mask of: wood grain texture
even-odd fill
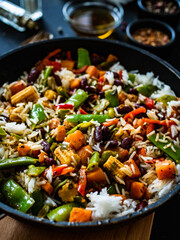
[[[0,240],[42,240],[40,239],[47,240],[59,239],[68,240],[84,240],[82,239],[91,240],[145,240],[149,240],[153,221],[154,213],[145,217],[126,224],[122,226],[121,225],[117,225],[107,228],[106,230],[102,229],[95,231],[93,229],[87,230],[86,232],[76,231],[67,230],[66,232],[59,229],[40,228],[39,226],[34,226],[23,223],[16,220],[8,216],[0,221]]]

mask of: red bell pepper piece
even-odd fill
[[[62,70],[61,69],[61,64],[59,62],[53,61],[48,61],[50,62],[46,65],[52,66],[53,66],[52,72],[53,71],[54,72]]]
[[[146,107],[149,109],[155,109],[156,108],[154,104],[155,103],[154,100],[147,97],[146,96],[145,103]]]
[[[49,54],[44,58],[49,59],[53,57],[62,51],[60,50],[62,49],[55,49],[55,50],[49,53]]]
[[[170,127],[171,125],[175,125],[176,123],[174,121],[170,120],[161,120],[163,121],[157,120],[146,118],[141,119],[145,122],[151,124],[149,123],[154,124],[156,124],[165,126]]]
[[[55,109],[73,109],[74,107],[74,105],[72,104],[63,103],[55,105]]]
[[[123,71],[121,69],[119,72],[119,78],[122,79],[123,75]]]
[[[78,185],[78,192],[83,196],[85,195],[85,191],[87,183],[86,171],[86,167],[84,166],[82,166],[80,170],[80,175]]]
[[[80,110],[79,110],[81,114],[88,114],[86,111],[81,108]]]
[[[68,167],[66,166],[68,165],[60,165],[62,166],[53,167],[52,172],[53,172],[53,176],[55,176],[56,177],[61,175],[63,170]]]
[[[114,119],[110,121],[108,121],[103,123],[103,126],[108,127],[112,125],[117,124],[119,120],[118,119]]]
[[[71,61],[72,61],[71,51],[67,51],[67,59]]]
[[[74,72],[75,74],[79,74],[85,72],[88,67],[88,65],[87,65],[83,66],[83,67],[79,69],[75,69]]]
[[[138,108],[128,113],[124,116],[124,119],[127,120],[129,118],[133,119],[135,116],[141,113],[146,113],[146,108],[142,107],[141,107],[139,108]]]
[[[62,170],[61,175],[65,175],[66,174],[74,171],[74,168],[70,166],[71,167],[67,167]]]

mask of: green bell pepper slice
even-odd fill
[[[34,129],[37,124],[39,124],[45,120],[46,120],[46,116],[43,108],[41,105],[42,104],[37,104],[39,103],[35,104],[34,104],[32,109],[30,113],[30,120],[36,120],[34,121],[37,123],[35,123],[32,121],[32,129]]]
[[[83,102],[85,102],[88,97],[88,95],[84,90],[80,89],[78,89],[65,103],[69,104],[73,104],[74,105],[74,109],[75,109],[80,106]]]
[[[150,97],[152,93],[154,93],[158,88],[156,86],[149,84],[151,85],[144,85],[137,88],[137,91],[143,95],[147,97]]]
[[[78,59],[77,66],[79,69],[85,66],[86,64],[87,66],[91,65],[91,61],[89,55],[89,53],[86,49],[82,48],[78,48]]]
[[[175,100],[177,100],[177,97],[170,95],[166,95],[168,94],[164,95],[161,97],[155,99],[155,101],[160,102],[164,103],[163,104],[163,106],[167,106],[168,104],[168,102]]]
[[[157,134],[154,134],[148,137],[148,139],[157,147],[168,155],[174,160],[178,163],[180,164],[180,148],[179,148],[172,143],[169,139],[166,139],[166,143],[163,143],[159,141],[156,141]],[[175,150],[174,152],[171,147],[166,148],[165,146],[169,145],[167,144],[172,144],[172,145]],[[159,139],[163,139],[163,135],[159,134]]]
[[[27,172],[28,176],[35,177],[39,176],[46,168],[45,166],[40,166],[36,167],[33,165],[29,165]]]
[[[1,190],[4,197],[7,203],[12,207],[16,209],[26,213],[33,205],[35,202],[33,198],[28,195],[26,191],[18,184],[12,179],[9,179],[3,183],[1,187]]]
[[[1,126],[0,129],[0,138],[3,137],[5,137],[7,134],[3,128]]]
[[[68,221],[69,219],[70,213],[73,207],[80,207],[80,205],[76,203],[68,203],[66,204],[65,204],[59,207],[54,209],[47,214],[48,219],[50,220],[57,221]]]
[[[135,78],[136,78],[135,74],[129,73],[128,74],[128,78],[133,84],[135,82]]]
[[[81,123],[76,126],[69,131],[67,132],[67,136],[68,135],[75,132],[77,130],[79,130],[83,132],[86,132],[89,127],[93,126],[93,123],[89,122],[85,122]]]
[[[42,189],[37,189],[39,190],[36,190],[32,193],[30,195],[35,201],[35,202],[31,208],[31,211],[33,215],[37,216],[38,213],[43,206],[44,200],[43,194],[41,190]]]
[[[115,107],[119,105],[119,101],[118,97],[117,90],[109,90],[105,91],[105,99],[109,101],[110,105],[109,103],[109,107]]]
[[[24,157],[11,158],[5,159],[0,161],[0,170],[5,169],[11,168],[16,166],[20,166],[29,165],[36,164],[38,160],[38,159],[33,158],[26,156]]]

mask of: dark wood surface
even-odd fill
[[[180,239],[180,195],[176,196],[161,207],[156,211],[152,230],[151,237],[152,240],[156,239],[161,240],[172,240]],[[62,6],[67,1],[59,0],[43,0],[43,18],[40,22],[40,28],[44,30],[53,34],[55,38],[76,36],[75,32],[71,28],[68,23],[64,20],[62,12]],[[21,33],[6,25],[0,22],[0,56],[7,52],[16,48],[21,45],[21,43],[29,37],[35,33],[29,32]],[[176,36],[176,41],[172,49],[169,53],[164,55],[163,58],[180,71],[180,21],[175,29],[177,37]],[[127,24],[138,18],[138,13],[137,8],[136,1],[125,6],[124,5],[125,13],[124,20]],[[121,41],[125,41],[125,31],[122,31],[120,26],[110,37],[110,39],[115,39]],[[62,29],[62,35],[57,31],[60,26]],[[18,0],[13,0],[13,2],[18,3]],[[18,228],[17,222],[15,225]],[[6,223],[6,220],[2,220]],[[118,239],[117,237],[112,239]],[[142,237],[141,239],[146,239]]]

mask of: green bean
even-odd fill
[[[46,168],[45,166],[41,166],[40,168],[40,166],[36,167],[34,165],[30,165],[28,168],[27,172],[28,176],[35,177],[39,176]]]
[[[37,216],[40,218],[45,218],[47,215],[50,209],[50,206],[49,205],[45,205],[39,210],[41,211],[39,211]]]
[[[70,122],[75,123],[81,123],[87,121],[85,122],[90,122],[91,120],[98,121],[100,123],[102,123],[106,121],[106,119],[109,119],[110,118],[109,115],[105,115],[89,114],[76,114],[72,115],[68,115],[66,119]]]
[[[87,171],[92,171],[98,167],[100,159],[100,154],[98,152],[94,152],[94,153],[89,161],[87,169]]]
[[[37,163],[38,159],[33,158],[26,156],[24,157],[11,158],[5,159],[0,161],[0,169],[5,169],[17,166],[29,165],[36,164],[36,161]]]
[[[65,103],[69,104],[73,104],[74,105],[74,109],[75,109],[80,106],[83,102],[85,102],[88,97],[88,95],[84,90],[80,89],[78,89]]]
[[[78,60],[77,65],[79,69],[85,66],[85,65],[89,65],[87,66],[91,65],[90,56],[89,58],[89,53],[86,49],[82,48],[78,48]]]

